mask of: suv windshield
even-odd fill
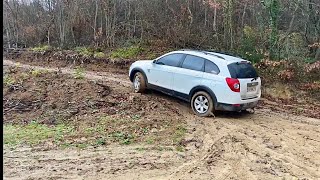
[[[245,62],[240,62],[242,63],[236,62],[238,63],[233,63],[228,65],[228,68],[230,72],[232,78],[254,78],[258,77],[258,75],[256,71],[253,66],[249,63]]]

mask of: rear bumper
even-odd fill
[[[248,109],[256,107],[258,103],[258,101],[254,101],[254,102],[247,103],[234,105],[233,104],[229,104],[219,103],[217,105],[216,110],[227,111],[239,111]]]

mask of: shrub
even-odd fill
[[[298,33],[292,33],[288,35],[286,34],[282,34],[280,35],[280,39],[284,39],[283,41],[279,43],[280,47],[280,54],[282,59],[286,58],[289,59],[302,58],[306,57],[308,50],[307,45],[304,41],[304,38],[302,34]]]
[[[242,39],[240,50],[240,55],[241,53],[242,57],[255,63],[259,62],[264,57],[263,52],[263,50],[261,50],[258,48],[257,47],[257,39],[258,39],[256,35],[257,33],[255,30],[248,26],[245,26],[243,30],[244,34],[243,38]]]
[[[35,52],[45,52],[49,50],[51,50],[51,46],[45,45],[44,46],[40,46],[32,48],[31,50]]]
[[[294,80],[293,79],[295,75],[295,73],[293,71],[289,70],[285,69],[287,70],[283,70],[279,72],[278,73],[277,75],[279,76],[281,80],[288,81]]]
[[[313,73],[318,73],[320,70],[320,61],[317,61],[311,64],[307,64],[305,67],[306,72],[310,73],[315,72]]]
[[[304,78],[308,79],[309,82],[318,81],[319,83],[320,79],[319,77],[320,67],[320,61],[316,61],[315,63],[310,64],[306,64],[304,68],[304,69],[300,70],[305,74],[306,74],[306,77]]]
[[[78,66],[75,70],[73,76],[74,74],[74,78],[79,79],[84,79],[85,75],[85,70],[83,68],[79,67]]]
[[[311,64],[307,64],[301,60],[283,60],[279,61],[263,60],[261,62],[254,64],[257,69],[259,73],[264,79],[265,82],[271,82],[280,81],[286,82],[290,81],[291,84],[296,83],[302,83],[313,82],[319,79],[320,61]]]
[[[9,86],[14,84],[15,82],[15,80],[9,76],[7,75],[6,74],[3,78],[3,81],[4,85]]]
[[[144,51],[144,49],[142,47],[138,46],[130,46],[132,47],[125,48],[121,48],[117,49],[112,52],[110,57],[113,58],[122,58],[127,59],[135,57],[140,54],[140,53]]]
[[[33,69],[35,70],[31,70],[31,75],[36,77],[42,74],[43,72],[42,71],[38,69]]]
[[[76,47],[75,50],[78,54],[84,57],[89,57],[93,55],[93,51],[88,48],[84,47]]]
[[[105,56],[106,55],[102,52],[97,52],[95,53],[94,54],[94,58],[104,58]]]
[[[152,60],[157,58],[157,55],[155,53],[151,53],[151,52],[147,54],[147,59]]]

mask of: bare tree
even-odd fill
[[[170,46],[181,47],[207,48],[237,52],[241,52],[242,47],[248,45],[244,39],[245,27],[249,27],[256,32],[253,37],[256,42],[252,49],[262,49],[266,51],[279,46],[279,56],[283,57],[288,54],[292,54],[290,37],[295,34],[303,37],[303,41],[299,42],[301,46],[310,47],[305,54],[301,53],[301,58],[307,54],[310,58],[319,59],[320,53],[319,47],[314,45],[320,42],[320,0],[266,0],[262,1],[258,0],[178,0],[174,1],[164,0],[76,0],[72,1],[64,0],[4,0],[3,5],[3,35],[8,44],[24,44],[31,46],[42,44],[48,44],[54,46],[69,47],[88,45],[103,46],[108,47],[126,44],[126,42],[133,40],[147,41],[154,40],[166,41]],[[282,9],[274,16],[273,2],[277,2]],[[271,43],[265,43],[270,37],[280,37]],[[271,31],[273,35],[269,36]]]

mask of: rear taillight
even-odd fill
[[[226,81],[230,89],[235,92],[240,92],[240,83],[238,79],[228,78],[226,78]]]

